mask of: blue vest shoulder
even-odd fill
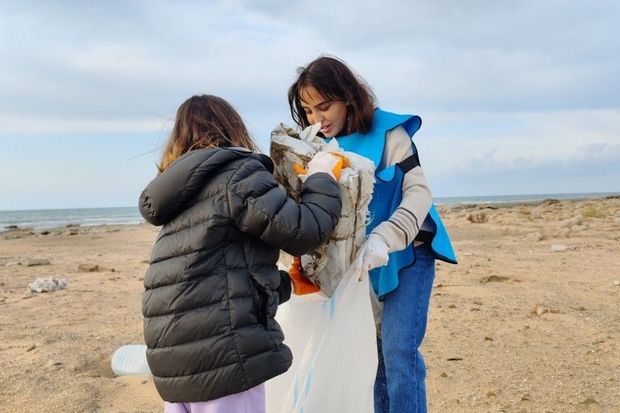
[[[377,108],[373,115],[373,123],[371,128],[366,134],[357,133],[337,138],[339,146],[348,151],[354,152],[372,160],[377,169],[380,164],[385,144],[386,133],[400,126],[403,126],[411,138],[421,127],[421,118],[416,115],[401,115],[387,112]]]
[[[379,170],[388,132],[400,126],[404,127],[411,138],[418,131],[421,125],[421,118],[416,115],[400,115],[376,109],[373,118],[373,124],[370,131],[364,134],[357,133],[337,138],[339,146],[345,150],[356,153],[372,160],[376,168],[375,174],[376,180],[373,190],[373,197],[369,206],[369,210],[372,218],[367,227],[367,233],[371,232],[378,224],[388,219],[402,201],[402,181],[404,174],[397,165],[391,165],[383,169]],[[371,271],[370,276],[372,285],[380,298],[399,286],[398,275],[401,270],[415,263],[415,254],[413,244],[403,250],[391,253],[390,258],[386,266]],[[456,263],[456,256],[452,247],[448,234],[436,209],[432,206],[427,219],[430,220],[435,232],[431,246],[436,258],[449,262]]]

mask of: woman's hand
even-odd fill
[[[366,242],[362,246],[358,252],[355,261],[363,270],[368,271],[386,265],[389,259],[389,248],[383,239],[378,235],[371,233]]]

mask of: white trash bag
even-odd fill
[[[285,334],[285,342],[293,351],[293,364],[287,372],[266,382],[267,413],[372,413],[374,409],[373,389],[377,368],[377,355],[375,327],[370,303],[368,273],[364,272],[361,282],[359,281],[361,270],[353,265],[347,272],[333,295],[329,298],[317,293],[301,296],[293,295],[289,301],[279,307],[276,317]]]

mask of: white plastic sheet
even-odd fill
[[[373,413],[373,388],[377,367],[376,336],[370,301],[368,274],[364,273],[361,281],[359,281],[361,270],[353,265],[347,273],[331,298],[318,294],[291,297],[290,301],[280,306],[276,318],[285,332],[285,342],[293,351],[293,364],[287,373],[266,382],[267,413]]]

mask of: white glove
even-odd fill
[[[341,159],[337,156],[330,153],[322,151],[317,153],[310,161],[308,164],[307,173],[298,176],[303,182],[309,176],[316,173],[321,172],[329,174],[332,178],[336,179],[333,170],[334,168]]]
[[[362,246],[358,252],[355,261],[363,270],[368,271],[386,265],[389,259],[389,248],[381,236],[371,233],[366,242]]]

